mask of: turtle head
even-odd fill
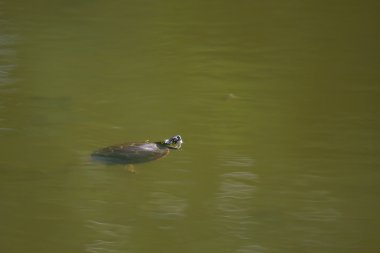
[[[170,138],[171,139],[166,139],[163,143],[163,144],[167,145],[168,148],[176,149],[180,149],[181,147],[182,142],[183,144],[182,137],[179,135],[177,135]]]

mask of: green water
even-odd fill
[[[375,1],[258,1],[46,1],[0,0],[0,252],[161,252],[165,253],[190,252],[278,253],[317,252],[379,252],[378,235],[380,223],[379,185],[380,97],[379,3]],[[89,155],[98,148],[131,140],[160,140],[180,133],[184,139],[183,149],[155,162],[136,166],[137,173],[132,174],[122,166],[108,166],[92,162]]]

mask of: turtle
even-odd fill
[[[133,168],[133,164],[143,163],[159,159],[169,154],[171,149],[179,150],[183,141],[181,135],[176,135],[172,137],[163,141],[153,142],[148,141],[138,142],[132,142],[109,146],[97,150],[91,154],[92,158],[98,161],[101,161],[110,164],[121,164],[128,165],[130,170],[134,172]]]

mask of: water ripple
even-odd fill
[[[113,253],[120,252],[124,252],[125,246],[128,242],[130,235],[131,227],[119,224],[115,224],[103,222],[92,220],[88,220],[86,226],[88,228],[95,231],[96,237],[94,240],[85,245],[85,251],[92,253],[106,252]]]
[[[147,204],[143,206],[144,211],[151,217],[157,218],[161,218],[172,219],[181,218],[185,216],[185,211],[187,204],[185,200],[175,195],[163,192],[154,192],[150,194],[150,199]]]
[[[219,213],[220,223],[223,227],[223,231],[241,239],[247,239],[249,228],[255,223],[252,217],[252,202],[255,196],[257,179],[257,175],[250,172],[232,172],[221,175],[221,181],[216,198],[217,209]]]
[[[16,51],[12,48],[13,46],[16,42],[16,36],[9,34],[0,34],[0,86],[7,85],[13,82],[11,75],[12,71],[17,67],[16,63]]]
[[[222,166],[235,167],[251,167],[254,165],[255,161],[255,160],[248,156],[242,155],[232,154],[228,153],[221,156]]]

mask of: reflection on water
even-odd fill
[[[13,82],[12,75],[11,77],[12,72],[16,67],[16,52],[14,48],[15,43],[16,41],[16,37],[15,35],[5,34],[0,34],[0,87],[3,86],[11,84]],[[2,27],[0,23],[0,28]]]
[[[14,74],[13,73],[17,66],[17,52],[16,47],[17,37],[12,30],[12,25],[2,19],[2,12],[1,8],[2,4],[0,1],[0,142],[6,143],[6,137],[15,134],[17,128],[10,118],[12,117],[10,114],[14,113],[14,108],[17,108],[19,101],[14,99],[17,88],[13,85],[15,81]],[[4,169],[6,163],[4,159],[0,159],[0,164]],[[7,157],[4,151],[2,151],[0,146],[0,157]],[[5,144],[9,146],[15,146],[13,145]]]
[[[128,245],[131,229],[131,227],[122,225],[96,221],[92,220],[88,220],[86,226],[86,227],[90,229],[94,237],[93,241],[88,243],[85,247],[86,252],[93,253],[110,252],[127,252],[123,249]]]
[[[185,215],[185,210],[187,205],[185,200],[179,197],[175,196],[175,193],[156,192],[152,192],[149,197],[146,204],[142,208],[147,214],[149,216],[153,218],[166,219],[174,219],[183,218]]]
[[[155,181],[147,196],[146,200],[140,207],[143,214],[148,218],[162,220],[178,220],[182,219],[186,217],[186,210],[189,205],[187,199],[182,196],[181,191],[185,186],[179,182],[175,181],[160,179],[162,180]]]
[[[290,196],[296,197],[300,203],[298,208],[289,212],[289,214],[294,220],[294,224],[290,231],[300,236],[300,245],[307,248],[324,249],[334,247],[334,241],[328,238],[333,237],[338,232],[336,226],[342,217],[341,212],[337,207],[339,200],[329,191],[323,187],[327,179],[326,178],[310,175],[300,175],[297,181],[297,185],[301,186],[304,190],[296,192],[283,192],[282,195],[290,194]],[[329,230],[321,229],[321,225]],[[322,240],[321,238],[326,238]]]
[[[260,253],[265,252],[264,248],[256,245],[246,245],[248,246],[243,246],[236,251],[236,253]]]
[[[15,92],[15,88],[10,85],[14,82],[14,78],[12,75],[17,65],[16,47],[17,37],[11,30],[11,25],[6,21],[1,19],[1,14],[0,16],[0,136],[1,136],[15,129],[9,125],[8,119],[4,118],[6,114],[6,110],[9,110],[8,105],[9,107],[9,99],[7,99],[6,94],[11,94]],[[2,3],[0,1],[0,9]]]
[[[17,66],[17,56],[16,45],[18,36],[15,33],[12,28],[13,26],[11,23],[3,19],[2,18],[2,13],[1,8],[2,4],[0,1],[0,94],[6,91],[14,91],[8,87],[3,87],[10,85],[15,81],[13,75],[12,77],[13,72]]]
[[[253,167],[255,160],[252,158],[248,156],[240,155],[235,154],[231,152],[224,152],[220,159],[222,162],[222,166],[233,167]]]
[[[241,240],[245,241],[250,239],[252,235],[251,232],[252,227],[258,223],[253,216],[253,205],[258,181],[257,177],[258,176],[251,172],[231,172],[223,174],[220,179],[220,184],[218,192],[216,196],[216,203],[218,212],[219,222],[223,228],[222,231],[230,236],[235,237]],[[242,249],[238,252],[247,252]],[[254,248],[259,247],[260,246],[255,245]]]
[[[304,204],[302,210],[294,213],[295,217],[300,220],[313,222],[332,222],[337,221],[337,219],[341,217],[340,212],[333,207],[335,200],[328,191],[322,190],[314,190],[310,192],[304,192],[303,200]]]

